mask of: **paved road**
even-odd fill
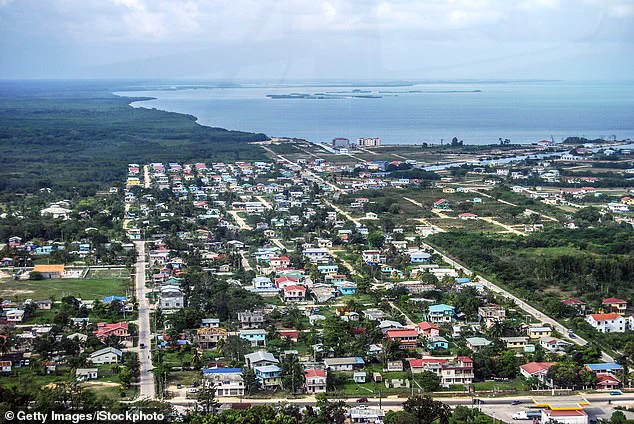
[[[151,179],[149,171],[149,167],[148,165],[144,165],[144,188],[146,188],[146,189],[151,187]]]
[[[586,345],[587,341],[577,335],[573,338],[568,336],[568,329],[560,323],[527,303],[519,298],[479,275],[477,280],[491,291],[503,296],[514,301],[516,305],[526,312],[534,317],[540,322],[549,324],[552,328],[558,331],[564,339],[581,346]],[[423,246],[432,250],[443,258],[443,260],[457,269],[463,270],[467,275],[471,275],[472,271],[458,263],[454,260],[428,244],[422,243]],[[606,362],[614,362],[613,358],[602,351],[602,360]]]
[[[615,405],[629,406],[634,399],[634,395],[613,396],[602,394],[584,396],[540,397],[539,402],[551,402],[554,406],[558,403],[567,404],[587,400],[590,404],[584,408],[591,417],[609,418]],[[533,403],[532,398],[527,396],[518,397],[484,398],[479,408],[484,412],[503,422],[515,422],[510,418],[513,412],[524,410]],[[220,400],[224,406],[229,407],[233,404],[246,403],[253,405],[258,404],[274,404],[278,403],[291,404],[299,406],[315,405],[317,401],[313,395],[301,398],[293,399],[260,399],[224,398]],[[380,399],[371,397],[365,405],[372,407],[380,407],[386,410],[402,410],[402,403],[407,399],[391,396]],[[439,397],[434,399],[450,406],[456,406],[460,405],[473,406],[473,399],[469,397]],[[168,401],[179,409],[187,410],[194,406],[195,401],[179,398]],[[345,400],[349,407],[357,405],[356,398]],[[520,405],[511,405],[514,400],[522,401]],[[608,405],[608,401],[612,401],[612,405]]]
[[[250,230],[253,228],[249,225],[248,225],[244,219],[238,215],[238,211],[228,211],[231,216],[233,217],[240,229],[241,230]]]
[[[136,295],[139,306],[139,315],[137,323],[138,333],[139,338],[138,342],[139,348],[143,343],[146,347],[143,349],[139,349],[139,358],[141,366],[140,385],[140,399],[155,398],[155,384],[154,377],[151,371],[153,368],[151,356],[151,338],[150,315],[150,308],[149,303],[146,297],[145,276],[146,263],[145,260],[145,241],[138,241],[134,243],[137,251],[136,276]]]
[[[540,322],[550,324],[552,328],[558,331],[564,339],[581,346],[586,345],[587,341],[577,335],[573,338],[568,336],[568,329],[557,321],[505,290],[479,275],[478,280],[491,291],[501,295],[514,301],[517,306],[534,317]],[[438,250],[426,243],[422,243],[423,246],[441,256],[445,262],[453,266],[454,268],[463,270],[467,275],[471,275],[473,272]],[[605,362],[614,362],[613,358],[604,352],[602,352],[602,360]],[[405,199],[418,206],[422,207],[423,205],[411,199],[405,198]],[[479,193],[489,197],[493,197],[483,193]],[[539,214],[547,218],[551,218],[541,214]],[[509,203],[504,201],[497,199],[502,202]]]
[[[306,169],[305,168],[302,172],[307,175],[311,176],[314,179],[324,184],[330,186],[334,190],[343,193],[347,192],[346,191],[331,183],[325,180],[319,176],[312,172]],[[276,153],[272,150],[264,145],[259,145],[261,147],[275,157],[283,161],[293,165],[298,165],[283,156]]]
[[[326,204],[332,208],[337,212],[345,217],[352,222],[358,227],[362,226],[361,222],[357,219],[354,218],[349,214],[340,208],[324,198],[324,199],[321,200]]]

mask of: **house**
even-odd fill
[[[613,390],[618,388],[622,384],[616,377],[609,375],[597,375],[598,380],[596,384],[597,389],[602,390]]]
[[[200,326],[202,327],[215,328],[219,328],[220,320],[221,319],[215,318],[203,318],[201,321]]]
[[[64,275],[65,269],[64,265],[35,265],[32,272],[36,272],[40,274],[43,279],[55,279],[62,278]]]
[[[269,266],[275,271],[282,268],[288,268],[290,265],[290,259],[286,256],[282,256],[278,257],[273,257],[269,258]]]
[[[611,362],[613,363],[603,363],[585,364],[586,370],[599,374],[616,375],[624,371],[623,366],[617,363]]]
[[[276,365],[269,365],[265,366],[259,366],[254,368],[255,374],[256,379],[260,385],[264,389],[269,389],[276,388],[281,386],[281,368]]]
[[[627,302],[624,300],[612,297],[613,298],[607,298],[602,300],[602,304],[603,308],[611,312],[615,312],[621,314],[621,315],[625,314],[627,307]]]
[[[4,374],[8,374],[12,372],[12,362],[10,361],[9,361],[4,360],[0,361],[0,373]]]
[[[403,363],[400,359],[395,361],[388,361],[387,364],[387,368],[383,371],[390,372],[394,372],[398,371],[399,372],[403,371]]]
[[[368,308],[370,309],[363,310],[362,313],[364,315],[365,319],[372,321],[379,321],[383,320],[383,318],[384,314],[382,310],[375,308]]]
[[[418,332],[418,334],[424,337],[430,337],[439,336],[440,332],[439,328],[436,324],[429,322],[424,322],[417,323],[416,329]]]
[[[82,381],[93,380],[98,378],[98,369],[96,368],[78,368],[75,372],[75,377],[77,381]]]
[[[279,364],[279,360],[275,358],[272,354],[264,350],[260,350],[258,351],[244,355],[245,363],[248,368],[252,368],[263,366]]]
[[[500,340],[505,343],[506,347],[509,348],[524,348],[527,346],[529,338],[527,337],[523,337],[519,336],[521,337],[501,337]]]
[[[209,327],[204,327],[196,329],[196,333],[194,336],[194,342],[203,349],[214,349],[217,347],[218,343],[226,339],[228,336],[227,330],[223,328]]]
[[[123,341],[129,339],[130,335],[128,331],[128,323],[124,322],[110,323],[101,322],[97,324],[97,330],[92,333],[103,342],[107,338],[111,336],[117,337],[119,340]]]
[[[381,254],[379,250],[366,250],[362,251],[362,258],[365,263],[370,265],[375,264],[381,264],[383,259],[385,258],[381,256]]]
[[[357,284],[353,282],[349,281],[342,281],[334,284],[341,295],[355,295],[357,290]]]
[[[445,349],[449,349],[449,345],[448,340],[441,336],[431,336],[426,346],[431,350]]]
[[[541,414],[540,423],[578,424],[586,424],[590,421],[588,415],[583,409],[549,409],[542,409]]]
[[[550,327],[546,326],[531,326],[527,328],[527,334],[529,338],[534,338],[538,339],[543,337],[547,337],[552,335],[552,330]]]
[[[239,337],[244,340],[248,341],[252,347],[266,346],[266,330],[262,329],[243,329],[239,331]]]
[[[244,396],[245,392],[245,386],[241,368],[203,368],[203,384],[207,387],[214,387],[216,396],[221,397],[229,397]]]
[[[363,371],[353,372],[353,381],[358,384],[362,384],[366,382],[367,375],[366,372]]]
[[[543,383],[545,382],[547,373],[550,368],[557,363],[555,362],[530,362],[520,366],[520,374],[526,378],[536,377],[540,381]]]
[[[399,343],[399,348],[401,349],[414,350],[417,346],[418,332],[414,329],[391,329],[386,331],[385,337],[389,340],[395,341]]]
[[[410,257],[410,262],[413,263],[423,263],[428,262],[431,258],[431,254],[427,253],[428,252],[416,251],[410,251],[408,253]]]
[[[478,308],[478,315],[480,322],[485,322],[488,328],[495,323],[504,320],[506,316],[506,312],[504,308],[499,306],[484,306]]]
[[[20,323],[24,319],[25,311],[21,309],[15,308],[10,308],[12,309],[8,309],[4,310],[4,315],[6,319],[9,323]]]
[[[493,343],[489,340],[485,338],[481,337],[472,337],[470,338],[466,338],[465,340],[468,348],[472,350],[472,351],[476,351]]]
[[[304,388],[306,393],[314,394],[315,393],[325,393],[327,384],[327,375],[325,370],[321,369],[310,368],[305,370],[304,379],[305,377],[305,384]]]
[[[589,314],[585,320],[594,328],[598,331],[604,333],[616,332],[621,333],[626,332],[626,323],[625,318],[618,313],[614,312],[609,313]]]
[[[429,320],[434,323],[450,323],[454,320],[455,312],[455,308],[452,306],[444,304],[438,304],[429,306],[428,315]]]
[[[479,217],[475,214],[471,213],[460,213],[459,215],[458,213],[458,218],[464,220],[474,220],[478,218]]]
[[[304,301],[306,296],[306,289],[304,286],[296,285],[291,285],[283,288],[283,299],[285,302],[289,302]]]
[[[49,298],[45,300],[37,300],[32,303],[36,306],[38,310],[50,310],[52,307],[52,302]]]
[[[120,362],[123,354],[121,350],[111,347],[107,347],[91,353],[87,359],[87,361],[93,364],[112,364]]]
[[[439,200],[433,203],[433,209],[444,210],[450,210],[450,206],[449,201],[443,198],[444,199],[439,199]]]
[[[332,371],[351,371],[362,368],[366,365],[362,358],[358,357],[347,357],[343,358],[327,358],[323,360],[327,370]]]
[[[620,386],[620,378],[623,377],[624,368],[620,364],[614,363],[598,363],[594,364],[585,364],[585,368],[586,370],[594,373],[598,379],[597,384],[598,389],[606,390],[615,389]]]
[[[330,256],[327,248],[305,248],[303,252],[304,257],[313,263],[326,263],[330,261]]]
[[[465,356],[461,356],[449,358],[441,358],[428,356],[421,359],[407,359],[410,369],[413,374],[417,374],[426,371],[432,372],[441,378],[441,386],[448,387],[452,385],[468,385],[472,383],[474,378],[473,367],[473,362],[471,358]]]
[[[554,337],[543,337],[539,339],[539,342],[542,347],[548,351],[553,352],[560,352],[564,351],[567,347],[571,345],[570,343],[564,341]]]
[[[574,298],[571,298],[563,300],[562,299],[562,303],[567,306],[576,309],[578,315],[585,315],[586,310],[586,306],[585,302],[582,301]]]
[[[243,312],[238,312],[237,316],[242,328],[257,328],[263,325],[264,321],[264,311],[241,311]]]
[[[163,310],[179,309],[184,307],[184,296],[181,290],[178,286],[174,285],[166,285],[161,288],[160,293],[160,308]]]
[[[348,410],[347,415],[351,423],[376,424],[383,424],[385,416],[385,411],[381,409],[377,408],[373,408],[366,406],[358,406],[352,408]]]
[[[292,329],[279,329],[278,332],[280,336],[280,338],[288,340],[293,342],[296,343],[298,342],[298,337],[299,333],[298,330]]]

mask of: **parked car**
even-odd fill
[[[367,397],[364,397],[357,399],[356,403],[365,403],[369,402],[368,398]]]
[[[610,392],[610,395],[622,395],[622,392],[618,390],[614,390]]]

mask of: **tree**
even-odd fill
[[[323,423],[342,424],[345,422],[346,418],[347,407],[345,402],[341,400],[334,402],[330,402],[325,394],[317,394],[317,406],[320,411],[320,417]]]
[[[417,424],[417,417],[413,413],[405,411],[387,411],[385,416],[384,423],[387,424]]]
[[[403,403],[403,409],[407,412],[412,413],[416,418],[417,424],[431,424],[438,420],[440,424],[449,424],[450,410],[449,406],[438,401],[434,401],[430,396],[413,396]]]
[[[470,287],[465,287],[456,295],[455,299],[454,304],[458,310],[466,315],[470,319],[476,319],[478,315],[478,308],[483,304],[480,298],[476,288],[468,286]]]
[[[626,424],[628,421],[625,415],[622,411],[616,411],[612,413],[610,420],[610,424]]]
[[[245,369],[243,377],[244,379],[245,389],[247,394],[250,395],[254,393],[258,390],[258,382],[255,373],[252,369],[248,368],[249,369]]]
[[[304,380],[304,374],[303,369],[296,355],[292,355],[282,362],[282,386],[293,394],[301,390]]]
[[[436,391],[440,388],[441,384],[441,378],[433,372],[429,371],[423,371],[417,379],[418,382],[424,391],[431,392]]]
[[[197,347],[193,347],[191,351],[191,362],[192,366],[196,369],[200,369],[202,365],[202,361],[203,357],[202,358],[202,353]]]
[[[221,349],[225,357],[229,358],[231,360],[236,361],[240,361],[249,351],[250,346],[249,342],[243,339],[238,336],[229,336],[222,342]]]
[[[200,407],[204,412],[208,413],[215,414],[220,406],[220,403],[216,399],[216,391],[215,387],[211,384],[203,384],[198,394],[197,399],[197,407]]]
[[[127,367],[123,367],[120,371],[119,374],[119,378],[120,384],[123,390],[127,390],[130,386],[132,382],[133,378],[133,374],[131,369]]]

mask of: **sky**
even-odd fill
[[[512,79],[616,80],[632,79],[634,62],[634,0],[0,0],[0,79],[42,78],[119,78],[142,79],[225,80],[237,81],[266,79],[275,81],[332,79],[351,80]]]

